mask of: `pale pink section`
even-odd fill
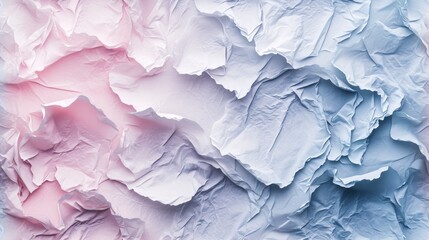
[[[57,228],[61,228],[61,222],[60,215],[58,207],[58,202],[59,200],[65,192],[61,190],[61,188],[57,182],[44,182],[37,190],[30,194],[28,198],[24,201],[23,205],[24,215],[32,217],[39,220],[47,225],[51,225]]]

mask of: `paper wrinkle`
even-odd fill
[[[428,0],[287,1],[269,0],[185,0],[181,1],[91,0],[41,1],[5,0],[0,3],[0,239],[348,239],[425,239],[429,233],[428,194],[429,121]]]
[[[212,133],[213,144],[220,150],[222,154],[232,156],[242,163],[245,168],[252,173],[261,181],[266,184],[277,184],[283,188],[292,182],[294,174],[304,166],[306,162],[321,155],[327,151],[329,135],[324,117],[318,118],[322,110],[318,105],[314,106],[303,91],[306,87],[315,83],[318,79],[312,76],[302,76],[304,72],[292,74],[287,73],[274,80],[266,81],[255,87],[253,93],[240,100],[231,101],[228,105],[224,117],[214,125]],[[302,134],[301,128],[306,128],[306,133]]]
[[[150,109],[133,114],[129,122],[122,133],[120,145],[117,150],[117,155],[114,155],[112,161],[119,161],[129,171],[119,170],[116,166],[108,171],[108,177],[123,183],[130,189],[134,190],[135,192],[152,200],[171,205],[179,205],[189,201],[208,181],[214,181],[221,176],[215,173],[213,167],[206,163],[205,156],[201,156],[196,150],[192,142],[200,140],[198,138],[202,131],[195,123],[185,119],[177,120],[158,116],[152,109]]]
[[[86,97],[80,97],[69,101],[64,101],[45,105],[42,123],[36,131],[27,134],[22,139],[20,147],[19,157],[30,165],[33,178],[33,183],[39,186],[46,181],[52,181],[57,179],[64,190],[71,190],[75,188],[79,188],[83,191],[95,189],[100,182],[105,179],[105,173],[108,162],[110,140],[111,142],[117,133],[114,124],[109,120],[97,109],[92,105]],[[83,174],[84,178],[72,178],[76,171]],[[63,187],[61,179],[65,182]]]

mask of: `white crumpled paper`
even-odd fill
[[[214,239],[426,239],[429,233],[429,186],[428,182],[429,132],[428,84],[429,0],[319,0],[249,0],[185,0],[181,1],[95,0],[5,0],[0,3],[0,207],[0,239]]]

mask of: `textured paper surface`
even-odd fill
[[[426,239],[429,234],[429,180],[428,176],[429,140],[429,49],[429,0],[287,0],[171,0],[2,0],[0,4],[0,239],[136,240],[177,239],[225,240],[234,239]]]

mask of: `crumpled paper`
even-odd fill
[[[233,1],[215,0],[148,1],[126,0],[76,0],[54,1],[5,0],[0,3],[0,239],[309,239],[425,239],[429,233],[428,157],[429,137],[429,61],[429,0],[323,0],[319,1],[301,0],[286,1],[270,0]]]

